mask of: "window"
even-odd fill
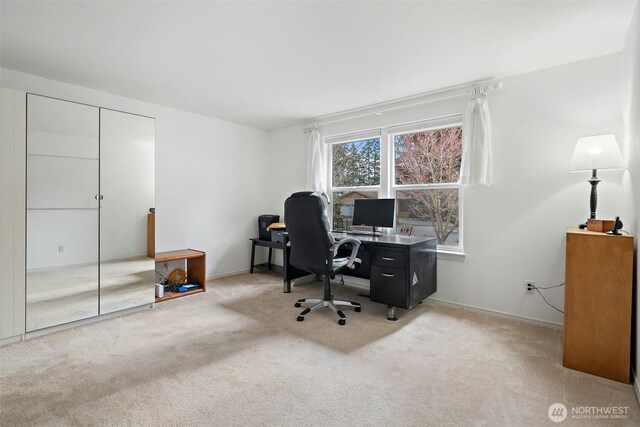
[[[332,150],[333,167],[332,182],[334,187],[349,187],[354,188],[362,186],[379,186],[380,182],[380,138],[373,138],[364,140],[335,144],[333,145]]]
[[[332,203],[332,212],[333,229],[352,229],[353,201],[360,198],[390,197],[396,199],[396,214],[395,233],[436,237],[439,250],[462,251],[462,226],[461,222],[462,188],[460,181],[462,150],[462,134],[461,115],[337,137],[330,137],[325,140],[329,144],[329,191]]]
[[[381,141],[379,133],[354,135],[333,139],[330,151],[331,155],[330,194],[332,205],[332,222],[334,230],[347,230],[352,228],[353,207],[355,199],[370,198],[379,198],[381,165],[380,159],[381,149]]]
[[[462,154],[462,126],[459,124],[447,127],[391,134],[394,153],[394,175],[393,192],[397,201],[396,210],[396,227],[411,231],[411,235],[420,236],[436,237],[438,245],[443,249],[461,250],[460,221],[460,170]]]

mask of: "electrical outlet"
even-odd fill
[[[530,294],[534,294],[535,281],[525,281],[525,292]]]
[[[64,253],[64,247],[63,245],[59,245],[58,248],[58,252],[60,253]]]

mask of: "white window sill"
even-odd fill
[[[440,260],[457,261],[464,262],[466,258],[466,254],[461,252],[449,251],[438,250],[437,253],[437,259]]]

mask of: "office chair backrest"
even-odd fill
[[[327,203],[323,196],[310,192],[299,192],[293,194],[285,201],[284,218],[291,246],[290,257],[290,264],[298,268],[318,274],[329,274],[332,269],[334,239],[330,232],[328,220],[326,213]]]

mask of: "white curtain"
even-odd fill
[[[488,104],[486,94],[481,93],[479,94],[474,94],[469,101],[463,120],[463,155],[461,169],[461,182],[466,185],[489,185],[493,183],[492,168],[491,139],[491,122]]]
[[[324,154],[324,148],[320,140],[320,134],[318,130],[312,130],[309,134],[308,145],[307,168],[307,189],[313,191],[326,192],[326,186]]]

